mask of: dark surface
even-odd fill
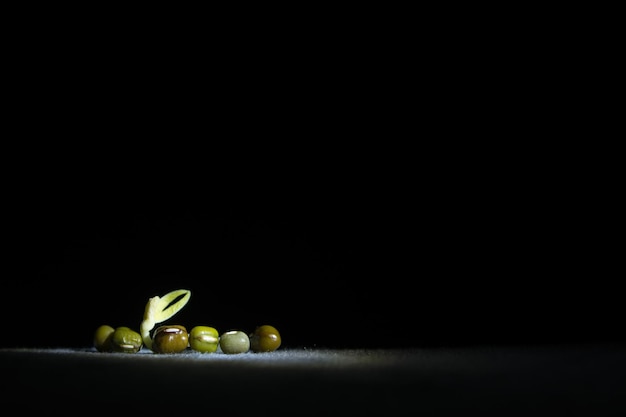
[[[278,403],[280,415],[468,415],[624,415],[623,292],[618,288],[623,269],[617,247],[605,236],[613,233],[610,196],[599,187],[583,188],[580,179],[553,174],[531,178],[527,164],[484,164],[420,149],[417,162],[406,149],[395,149],[410,158],[380,163],[381,157],[360,159],[353,153],[343,155],[329,168],[328,157],[307,165],[290,153],[291,165],[265,161],[245,171],[241,164],[212,166],[223,154],[213,152],[210,161],[167,165],[173,158],[156,159],[154,164],[138,164],[136,156],[121,166],[119,158],[93,166],[88,153],[79,153],[82,163],[66,165],[58,160],[42,169],[21,168],[17,193],[6,201],[7,273],[3,275],[1,347],[90,349],[94,330],[100,325],[139,327],[147,299],[182,287],[193,291],[188,305],[170,322],[191,327],[197,324],[214,326],[221,332],[235,328],[251,331],[257,324],[272,324],[281,331],[284,349],[419,349],[383,367],[355,366],[259,368],[231,363],[207,368],[179,361],[163,364],[94,355],[2,354],[3,399],[27,410],[43,411],[68,407],[82,416],[116,407],[129,410],[118,414],[156,413],[160,410],[193,413],[196,405],[235,415],[247,415]],[[230,401],[245,410],[232,412]]]
[[[266,354],[225,355],[218,353],[204,355],[183,353],[174,355],[136,354],[105,354],[87,350],[0,350],[0,367],[3,377],[2,404],[22,412],[61,413],[68,415],[106,414],[110,415],[215,414],[235,416],[368,416],[372,415],[421,416],[479,415],[484,416],[623,416],[626,411],[626,349],[624,345],[534,346],[503,347],[439,348],[400,350],[281,350]]]

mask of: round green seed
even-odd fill
[[[115,330],[112,326],[106,325],[100,325],[96,330],[94,334],[93,344],[96,349],[100,352],[110,352],[114,349],[111,344],[111,336]]]
[[[276,328],[270,325],[263,325],[257,327],[254,332],[249,335],[251,350],[255,352],[270,352],[276,350],[281,344],[281,338],[280,334]]]
[[[143,342],[141,335],[137,332],[127,327],[121,326],[123,327],[117,327],[110,337],[112,348],[114,352],[131,353],[137,353],[141,349]]]
[[[219,343],[221,349],[223,353],[230,354],[234,354],[245,353],[249,351],[250,347],[250,341],[248,335],[242,331],[234,330],[225,333],[221,335]]]
[[[185,327],[181,325],[165,325],[157,328],[155,331],[152,342],[152,352],[165,354],[168,353],[179,353],[185,350],[189,345],[189,336]]]
[[[189,333],[189,344],[192,350],[204,353],[211,353],[216,352],[219,342],[219,333],[215,328],[207,326],[194,326]]]

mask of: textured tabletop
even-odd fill
[[[100,353],[92,349],[0,349],[0,362],[4,380],[3,401],[27,411],[49,412],[55,410],[79,414],[114,411],[112,415],[175,413],[206,415],[225,413],[230,416],[388,415],[426,416],[461,415],[471,412],[477,415],[599,415],[623,415],[626,410],[626,347],[618,345],[570,345],[566,346],[527,346],[382,350],[334,350],[288,349],[267,353],[249,353],[233,355],[186,352],[181,354],[159,355],[146,351],[135,354]]]

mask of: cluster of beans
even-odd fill
[[[219,346],[224,354],[245,353],[249,351],[256,352],[270,352],[278,349],[281,344],[281,337],[277,329],[270,325],[260,325],[250,334],[237,330],[225,332],[220,336],[215,328],[207,326],[194,326],[189,333],[183,325],[164,325],[159,327],[154,331],[151,350],[155,353],[163,354],[174,353],[180,353],[188,349],[203,353],[211,353],[216,352]],[[143,340],[139,333],[127,327],[120,327],[114,328],[108,325],[102,325],[96,329],[93,342],[95,348],[101,352],[138,353],[143,346]]]

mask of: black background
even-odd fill
[[[91,20],[50,28],[30,12],[11,51],[8,81],[2,194],[4,255],[1,345],[6,346],[90,346],[93,332],[100,324],[138,328],[148,298],[182,288],[192,290],[191,302],[173,320],[187,326],[206,323],[222,331],[271,323],[283,332],[284,345],[344,347],[585,342],[623,339],[621,242],[623,234],[619,165],[610,163],[616,150],[568,139],[581,134],[592,139],[605,124],[589,106],[602,101],[572,92],[569,68],[544,74],[532,65],[520,67],[517,55],[503,59],[488,30],[475,38],[440,28],[424,28],[418,45],[412,25],[394,25],[388,34],[358,19],[359,30],[343,29],[320,40],[317,23],[293,38],[281,30],[222,42],[223,33],[215,28],[215,43],[187,32],[176,41],[159,26],[147,37],[132,24],[114,39],[107,25],[100,27]]]
[[[452,157],[455,148],[414,150],[405,146],[342,151],[318,144],[312,154],[279,145],[261,155],[250,149],[231,153],[197,146],[178,146],[174,155],[164,146],[157,154],[124,156],[124,146],[107,146],[106,157],[68,147],[69,158],[29,160],[14,172],[5,206],[6,271],[4,281],[2,346],[90,347],[94,330],[101,324],[139,328],[147,299],[180,288],[192,290],[189,304],[168,323],[213,326],[221,332],[236,328],[249,332],[259,324],[272,324],[281,331],[284,347],[387,347],[623,341],[621,299],[614,273],[617,250],[606,237],[608,219],[597,214],[611,212],[611,200],[603,190],[588,186],[576,175],[562,177],[542,168],[541,175],[510,157],[500,162]]]

